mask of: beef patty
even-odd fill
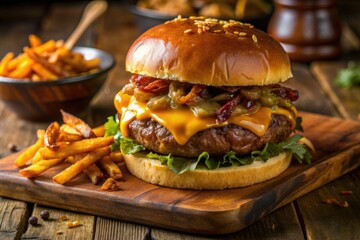
[[[151,151],[162,154],[167,154],[171,153],[173,156],[192,157],[196,157],[206,150],[211,156],[220,156],[224,155],[230,151],[233,151],[240,155],[246,154],[252,151],[262,149],[267,142],[271,142],[278,143],[287,138],[291,132],[291,123],[284,115],[272,115],[271,122],[267,131],[262,137],[259,137],[250,131],[241,127],[232,124],[221,127],[207,129],[199,132],[190,138],[186,144],[182,145],[178,144],[172,134],[164,127],[152,119],[140,120],[134,120],[129,125],[129,132],[131,137]]]

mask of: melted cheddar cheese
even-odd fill
[[[174,137],[177,142],[181,145],[185,144],[193,135],[200,131],[210,128],[224,126],[230,124],[234,124],[247,129],[251,131],[258,136],[263,136],[267,130],[270,123],[272,114],[281,114],[286,116],[291,122],[294,129],[295,125],[295,121],[292,115],[288,110],[281,108],[272,109],[267,107],[261,107],[256,113],[249,115],[240,115],[231,117],[226,121],[222,123],[218,123],[215,117],[206,117],[202,118],[196,117],[192,111],[188,108],[173,109],[165,110],[151,110],[147,107],[145,102],[136,101],[135,97],[120,92],[115,96],[114,103],[117,110],[121,115],[120,124],[120,129],[124,137],[129,137],[128,125],[135,119],[142,120],[149,118],[153,119],[166,128]],[[292,109],[296,115],[296,108]]]

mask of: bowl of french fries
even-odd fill
[[[109,52],[94,48],[77,46],[71,49],[67,49],[62,40],[53,40],[43,41],[34,35],[30,35],[29,40],[30,44],[24,48],[22,53],[16,54],[9,52],[0,60],[0,98],[6,106],[21,118],[32,121],[47,121],[60,118],[60,109],[79,114],[85,110],[95,95],[100,90],[106,79],[108,72],[116,64],[113,57]]]

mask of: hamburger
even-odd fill
[[[281,45],[268,35],[250,25],[235,21],[224,21],[211,18],[197,17],[183,18],[179,17],[148,30],[133,43],[126,56],[126,70],[132,74],[130,80],[115,97],[114,103],[119,115],[117,122],[121,133],[117,134],[127,167],[131,174],[150,183],[176,188],[199,189],[218,189],[242,187],[261,182],[276,177],[288,167],[293,156],[301,162],[310,162],[311,156],[299,141],[300,135],[291,135],[297,127],[297,111],[293,103],[298,97],[298,91],[279,85],[292,77],[289,59]]]

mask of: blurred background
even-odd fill
[[[288,52],[293,62],[301,62],[307,65],[294,65],[307,68],[315,61],[339,61],[336,69],[346,66],[349,60],[355,61],[359,59],[360,39],[360,23],[359,18],[360,4],[359,0],[263,0],[116,0],[110,0],[107,11],[85,32],[76,45],[94,47],[102,49],[110,53],[115,57],[116,65],[110,73],[103,89],[93,101],[93,109],[104,114],[98,114],[100,120],[114,110],[112,104],[113,97],[120,88],[128,81],[130,74],[124,70],[125,56],[132,42],[143,32],[155,25],[181,15],[185,17],[191,15],[202,15],[224,19],[234,19],[250,23],[269,33],[280,42]],[[8,52],[20,53],[24,46],[28,46],[28,36],[33,33],[45,41],[52,39],[67,39],[78,23],[82,13],[88,1],[28,1],[0,0],[0,56],[4,56]],[[336,75],[337,71],[328,75]]]
[[[351,45],[343,46],[348,50],[358,49],[360,44],[357,37],[360,33],[359,22],[356,17],[358,13],[360,1],[355,0],[277,0],[154,0],[109,0],[110,5],[119,5],[123,6],[118,12],[120,18],[129,13],[133,16],[135,25],[140,33],[153,26],[180,15],[185,16],[200,15],[225,19],[234,19],[253,24],[258,28],[268,32],[284,44],[293,44],[287,48],[290,52],[299,45],[324,45],[329,44],[337,47],[332,53],[315,53],[311,56],[305,57],[297,56],[293,58],[302,61],[309,61],[323,58],[338,57],[341,53],[339,43],[343,37],[350,39]],[[10,25],[17,29],[29,21],[38,21],[38,26],[46,23],[46,18],[51,12],[54,6],[59,5],[69,8],[69,14],[63,16],[64,21],[71,16],[71,9],[74,4],[89,1],[51,1],[28,1],[0,0],[0,29],[4,29]],[[325,56],[315,56],[320,54],[324,54]]]

